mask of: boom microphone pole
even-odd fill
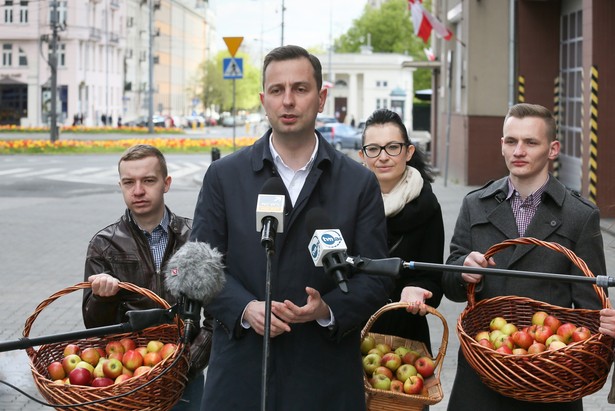
[[[378,275],[396,278],[403,267],[412,270],[437,271],[442,272],[446,271],[468,273],[536,279],[543,279],[569,282],[590,283],[605,288],[615,286],[615,278],[605,275],[600,275],[592,277],[564,274],[503,269],[464,266],[421,262],[410,261],[406,262],[399,258],[395,257],[383,259],[371,259],[359,256],[355,257],[350,256],[345,260],[350,265],[372,275]]]

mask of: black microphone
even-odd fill
[[[328,216],[322,208],[313,208],[308,211],[306,215],[306,226],[309,232],[312,237],[308,247],[311,256],[314,264],[318,267],[322,266],[327,274],[332,276],[340,288],[344,293],[348,293],[347,276],[349,269],[346,260],[347,256],[346,252],[347,248],[340,230],[331,228],[332,225]]]
[[[222,262],[222,254],[215,248],[204,242],[187,242],[171,257],[164,271],[164,284],[169,293],[178,300],[180,308],[180,315],[185,324],[184,341],[189,342],[195,337],[200,325],[201,306],[206,305],[221,291],[225,284],[224,266]]]
[[[264,184],[258,197],[256,211],[256,228],[257,232],[261,232],[261,244],[268,249],[273,249],[276,233],[278,232],[282,233],[284,226],[284,218],[285,196],[286,189],[281,177],[270,177]]]

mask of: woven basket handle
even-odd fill
[[[427,313],[434,315],[442,321],[443,327],[443,331],[441,343],[438,353],[435,359],[437,365],[437,378],[439,378],[442,367],[442,365],[447,348],[449,331],[446,319],[433,307],[426,305]],[[398,309],[407,309],[410,303],[400,302],[388,304],[382,307],[372,315],[364,327],[361,333],[361,340],[368,334],[372,326],[379,317],[385,312]]]
[[[27,338],[29,335],[33,324],[36,319],[43,310],[57,299],[72,292],[84,289],[91,288],[91,282],[82,282],[63,289],[55,293],[44,300],[37,306],[33,314],[26,320],[23,332],[23,336]],[[161,306],[165,309],[171,308],[168,302],[150,290],[138,286],[128,282],[119,282],[119,287],[122,289],[146,296]],[[34,350],[32,347],[27,350]],[[178,319],[178,325],[180,320]]]
[[[586,277],[595,277],[585,262],[569,249],[557,243],[544,241],[531,237],[521,237],[516,239],[509,239],[490,247],[484,254],[485,259],[488,259],[501,250],[514,245],[534,245],[543,246],[563,254],[570,259],[573,264],[579,268]],[[611,304],[604,290],[600,287],[594,284],[593,287],[599,298],[603,308],[609,308]],[[476,304],[475,297],[475,291],[476,283],[468,284],[467,290],[468,300],[468,306],[472,307]]]

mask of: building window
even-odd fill
[[[380,99],[376,99],[376,108],[377,110],[381,108],[381,101]]]
[[[66,45],[60,42],[57,46],[57,66],[60,67],[65,67],[66,59],[65,50],[66,52]],[[48,50],[50,56],[52,53],[52,49],[50,44]]]
[[[27,23],[28,21],[28,1],[26,0],[20,0],[19,15],[20,23]]]
[[[388,82],[387,81],[383,81],[383,87],[387,87],[388,86]]]
[[[7,67],[12,66],[12,44],[3,44],[2,49],[2,66],[3,66]]]
[[[25,52],[22,48],[19,48],[19,66],[27,66],[27,56]]]
[[[13,21],[13,7],[12,9],[13,4],[13,0],[5,0],[4,3],[4,22],[7,23],[12,23]]]
[[[387,99],[383,99],[383,108],[386,109],[387,109],[387,105],[388,101]]]
[[[376,87],[380,87],[381,83],[380,81],[376,81]]]

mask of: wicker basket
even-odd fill
[[[441,344],[437,355],[434,361],[436,366],[434,375],[424,380],[428,396],[406,394],[376,389],[369,384],[367,377],[364,377],[367,407],[369,411],[422,411],[424,406],[436,404],[442,400],[443,394],[440,377],[448,342],[448,328],[445,318],[434,308],[427,306],[427,312],[438,317],[443,322],[443,332]],[[421,355],[430,356],[424,343],[402,338],[397,336],[374,333],[369,332],[373,324],[384,312],[397,309],[407,309],[408,303],[393,303],[384,306],[371,316],[361,333],[361,340],[369,334],[374,337],[377,343],[385,343],[393,347],[403,346],[418,351]]]
[[[73,407],[57,408],[63,410],[83,411],[85,410],[98,411],[102,409],[115,411],[140,410],[169,410],[180,398],[187,382],[188,360],[187,352],[178,337],[181,321],[177,325],[166,324],[149,328],[139,332],[109,335],[104,337],[93,337],[70,341],[79,345],[82,349],[88,347],[104,347],[110,340],[117,340],[127,336],[135,340],[137,346],[146,344],[151,340],[159,340],[165,343],[177,343],[179,349],[145,374],[108,387],[96,387],[53,384],[47,376],[46,368],[48,364],[63,357],[63,350],[68,342],[41,345],[38,350],[29,347],[27,351],[34,380],[41,394],[50,404],[57,405],[80,404]],[[57,292],[39,304],[35,311],[26,321],[23,336],[28,337],[33,323],[44,308],[60,297],[72,292],[90,287],[90,283],[83,282]],[[137,293],[150,298],[164,308],[170,308],[169,304],[151,291],[126,282],[119,282],[120,288]],[[147,382],[160,375],[157,380],[147,385]],[[177,359],[175,366],[169,367]],[[98,402],[84,405],[92,401]],[[177,358],[182,351],[181,357]]]
[[[476,303],[472,284],[468,289],[468,305],[459,317],[457,324],[458,337],[465,357],[486,385],[503,395],[519,400],[534,402],[567,402],[574,401],[599,390],[605,384],[613,358],[613,338],[598,333],[599,323],[599,310],[577,309],[565,308],[518,296],[505,296],[486,299]],[[543,311],[555,316],[563,322],[569,322],[589,328],[593,335],[587,340],[571,344],[557,350],[525,355],[507,355],[498,353],[477,343],[473,337],[480,331],[489,329],[490,319],[500,315],[520,328],[531,325],[531,316],[537,311]],[[532,245],[543,246],[564,254],[588,277],[594,277],[584,261],[579,258],[570,250],[558,244],[546,242],[532,238],[517,238],[494,245],[485,254],[486,259],[502,249],[514,245]],[[595,290],[604,309],[611,306],[603,289],[594,285]]]

